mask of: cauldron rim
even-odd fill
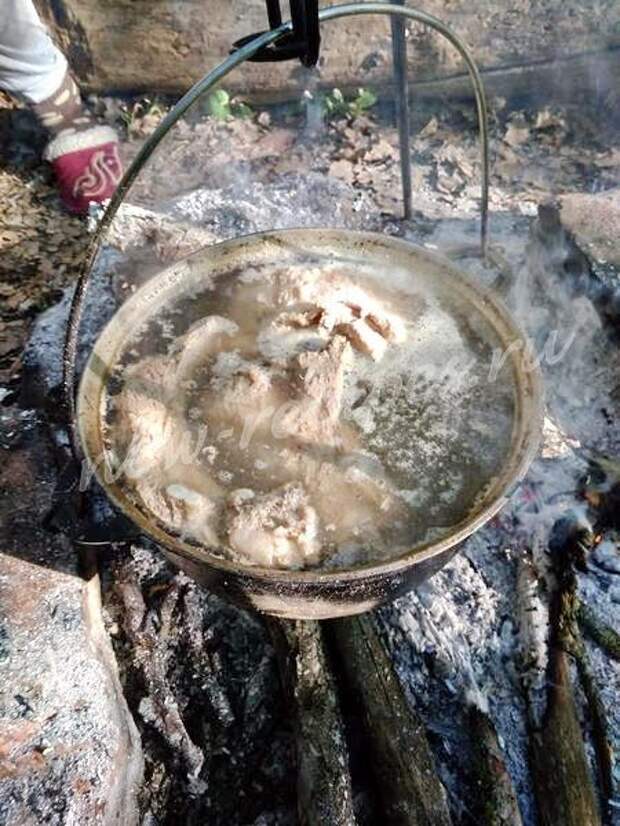
[[[527,362],[522,348],[510,348],[511,342],[525,338],[508,310],[492,291],[473,282],[448,258],[437,252],[402,239],[371,232],[336,228],[313,227],[269,230],[222,241],[199,250],[165,268],[152,277],[123,304],[100,333],[81,377],[77,402],[77,421],[80,438],[87,460],[102,455],[103,440],[100,428],[101,395],[106,387],[100,351],[123,315],[127,316],[149,293],[158,300],[176,285],[199,259],[209,256],[214,262],[219,255],[225,260],[257,244],[271,242],[285,247],[302,243],[315,248],[339,244],[349,249],[380,249],[387,254],[391,252],[424,260],[448,273],[455,285],[475,296],[474,306],[496,322],[494,329],[502,343],[506,344],[517,382],[517,413],[518,435],[514,435],[510,454],[501,472],[501,481],[485,506],[453,527],[449,534],[437,540],[431,540],[395,557],[361,564],[352,568],[294,570],[262,567],[234,562],[177,536],[151,515],[147,517],[137,506],[122,494],[122,485],[107,482],[97,462],[93,466],[94,473],[110,500],[150,538],[173,554],[227,574],[262,582],[268,587],[282,585],[306,587],[316,585],[318,594],[322,585],[339,585],[377,578],[387,578],[400,575],[422,563],[447,552],[477,531],[502,508],[525,474],[539,447],[544,409],[544,397],[541,373],[537,365]]]

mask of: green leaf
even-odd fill
[[[340,89],[335,88],[330,92],[321,96],[321,103],[324,114],[329,118],[349,117],[353,118],[357,117],[375,105],[378,99],[376,94],[368,89],[362,88],[358,89],[357,95],[353,98],[346,99],[344,95]]]
[[[362,88],[359,88],[357,96],[353,103],[360,111],[364,111],[374,106],[378,99],[376,94],[370,90]]]
[[[210,94],[208,101],[208,108],[209,114],[218,120],[225,120],[231,116],[230,96],[224,89],[219,89]]]
[[[247,104],[241,101],[238,102],[234,101],[231,107],[231,111],[233,116],[240,119],[247,119],[253,117],[254,113],[253,109]]]

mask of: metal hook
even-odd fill
[[[320,38],[318,0],[289,0],[292,26],[292,31],[284,32],[277,40],[258,49],[248,60],[254,62],[275,62],[299,58],[302,64],[307,67],[315,66],[319,58]],[[279,0],[266,0],[269,24],[272,31],[282,26],[282,19]],[[231,51],[234,52],[247,45],[266,32],[261,32],[246,36],[235,42]]]

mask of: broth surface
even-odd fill
[[[471,513],[488,484],[499,473],[510,448],[515,415],[515,382],[509,358],[502,361],[498,337],[486,319],[433,279],[396,269],[381,271],[360,261],[305,259],[295,263],[266,262],[221,273],[145,319],[131,334],[110,378],[105,398],[105,438],[109,461],[139,507],[174,532],[243,564],[283,568],[339,568],[396,556],[450,532]]]

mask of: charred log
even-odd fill
[[[489,716],[478,705],[472,704],[469,709],[468,720],[474,746],[474,763],[473,767],[479,802],[477,822],[489,826],[521,826],[522,820],[514,785],[506,766],[502,749],[495,729]]]
[[[530,758],[536,799],[540,821],[543,826],[556,826],[560,823],[566,826],[598,826],[601,822],[593,783],[589,771],[569,669],[569,656],[559,648],[553,648],[549,672],[550,686],[548,694],[548,710],[540,729],[531,732],[530,747]]]
[[[612,658],[620,662],[620,635],[613,629],[598,620],[592,610],[580,601],[577,607],[577,618],[580,626],[584,632]]]
[[[536,800],[541,823],[550,826],[554,824],[601,824],[601,818],[595,787],[589,768],[571,673],[571,658],[575,661],[587,700],[603,793],[607,796],[610,782],[610,760],[604,715],[590,672],[586,654],[576,620],[577,601],[575,567],[583,569],[591,537],[590,533],[569,520],[560,520],[555,526],[549,545],[551,560],[549,593],[545,594],[531,562],[527,557],[520,570],[521,609],[521,673],[530,730],[530,760]],[[539,617],[544,596],[548,599],[548,617]]]
[[[313,621],[270,620],[268,622],[279,661],[284,688],[295,716],[297,771],[298,815],[301,826],[354,826],[355,822],[348,762],[348,752],[333,678],[326,661],[320,624]]]
[[[329,633],[345,680],[363,709],[366,739],[369,750],[369,761],[380,791],[383,811],[388,822],[400,826],[448,826],[451,822],[444,789],[438,776],[423,724],[408,702],[388,654],[378,634],[371,615],[328,622]]]

